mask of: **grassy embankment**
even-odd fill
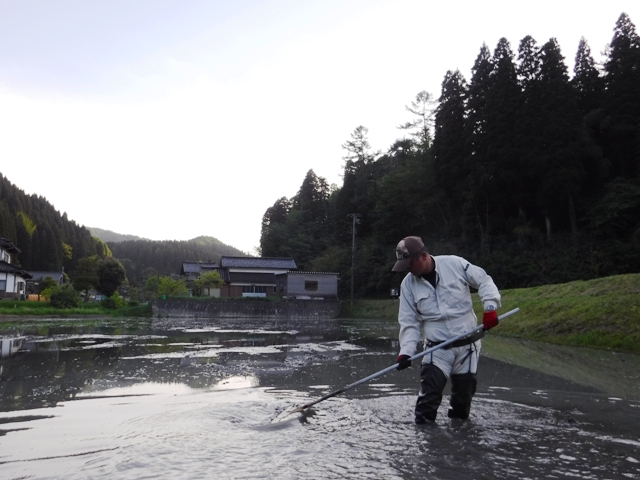
[[[74,308],[61,309],[52,307],[48,302],[20,301],[11,300],[2,300],[0,303],[0,315],[39,316],[67,317],[72,316],[93,316],[130,317],[151,316],[151,309],[150,305],[125,306],[117,309],[109,309],[105,308],[99,303],[81,303],[78,307]]]
[[[559,344],[621,351],[640,354],[640,274],[627,274],[586,281],[576,281],[563,284],[502,291],[502,307],[499,314],[518,307],[522,310],[492,331],[492,335],[521,338]],[[380,318],[397,321],[398,299],[382,300],[355,300],[352,312],[343,312],[349,316],[360,318]],[[475,310],[480,319],[482,308],[476,293],[474,299]],[[345,308],[350,307],[345,300]]]

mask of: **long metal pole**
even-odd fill
[[[352,219],[351,230],[351,300],[349,304],[353,311],[353,277],[355,272],[356,244],[356,221],[358,217],[358,213],[349,213]]]
[[[355,251],[355,230],[356,220],[357,214],[352,214],[352,244],[351,279],[351,283],[350,308],[353,309],[354,285],[354,273]]]
[[[291,414],[301,412],[310,407],[325,400],[333,397],[378,377],[395,369],[397,369],[398,363],[396,363],[382,370],[328,394],[312,402],[299,407],[291,412]],[[421,352],[409,358],[412,361],[418,359],[432,352],[445,347],[450,344],[463,339],[483,330],[485,328],[481,325],[471,331],[452,338],[437,345]],[[503,314],[498,317],[499,321],[520,311],[519,307],[514,309]]]

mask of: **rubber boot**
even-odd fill
[[[421,372],[421,386],[415,409],[415,420],[417,424],[423,424],[429,421],[433,422],[436,418],[438,408],[442,400],[442,393],[447,382],[447,378],[443,372],[436,366],[432,364],[423,364]]]
[[[476,391],[477,382],[475,374],[469,373],[465,374],[451,375],[451,393],[450,404],[451,408],[448,412],[448,418],[467,419],[469,416],[472,398]]]

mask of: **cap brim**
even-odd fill
[[[402,272],[406,271],[409,266],[411,261],[410,257],[402,259],[401,259],[397,261],[392,269],[393,272]]]

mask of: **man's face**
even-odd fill
[[[419,254],[411,257],[411,261],[409,265],[408,270],[412,275],[419,276],[428,273],[429,263],[429,256],[427,252],[420,252]]]

